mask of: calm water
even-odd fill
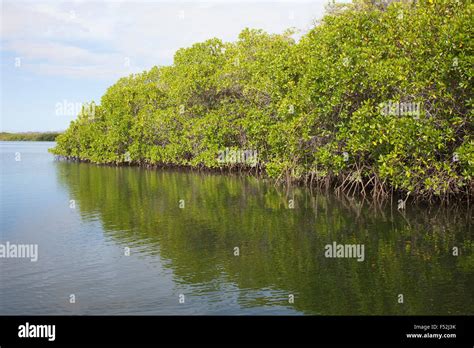
[[[253,178],[161,170],[106,167],[85,164],[58,162],[46,150],[55,143],[0,142],[0,243],[38,244],[39,258],[36,263],[26,259],[0,258],[0,314],[307,314],[328,315],[351,314],[474,314],[474,259],[470,211],[464,207],[450,210],[409,205],[403,214],[390,207],[390,202],[383,207],[371,206],[366,202],[313,193],[303,188],[283,189]],[[325,258],[325,246],[334,242],[341,244],[364,244],[366,260],[359,262],[353,258]],[[451,255],[453,246],[459,247],[459,257]],[[76,296],[76,304],[69,303],[71,293]],[[288,200],[294,200],[294,209],[288,209]],[[403,294],[404,304],[397,303],[399,294]],[[234,247],[239,247],[240,256],[234,256]],[[184,294],[185,303],[179,303],[179,294]],[[294,303],[289,303],[289,294],[295,295]],[[130,256],[125,255],[125,248],[130,248]],[[15,161],[17,151],[22,160]],[[180,208],[180,200],[184,200],[184,208]]]

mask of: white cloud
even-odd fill
[[[20,2],[2,1],[1,26],[2,56],[8,54],[21,57],[25,67],[35,73],[71,77],[106,78],[122,76],[156,65],[171,64],[174,52],[178,49],[212,37],[218,37],[226,41],[235,39],[244,27],[261,28],[270,32],[280,32],[289,27],[304,29],[309,27],[315,18],[321,17],[326,0],[289,2],[283,1],[240,1],[231,3],[223,1],[203,2],[171,2],[155,1],[72,1],[56,2],[50,1]]]

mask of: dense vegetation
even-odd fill
[[[0,132],[0,141],[55,141],[57,136],[61,133],[58,132],[30,132],[16,133]]]
[[[107,90],[98,105],[84,109],[66,132],[58,137],[57,147],[52,150],[56,155],[98,163],[131,163],[141,165],[173,165],[210,168],[237,167],[257,171],[275,179],[330,186],[346,192],[360,192],[380,197],[395,191],[425,198],[472,195],[474,152],[472,116],[472,2],[421,0],[378,5],[370,1],[357,1],[353,4],[332,6],[324,18],[296,42],[292,30],[278,35],[247,29],[242,31],[236,42],[225,43],[216,38],[176,51],[173,66],[155,67],[148,71],[121,79]],[[255,150],[258,154],[257,165],[219,161],[219,152],[225,150]],[[403,105],[416,106],[416,113],[403,111]],[[387,109],[387,105],[401,105],[402,109]]]

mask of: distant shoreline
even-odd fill
[[[57,136],[61,134],[61,132],[26,132],[18,133],[0,132],[0,141],[55,141]]]

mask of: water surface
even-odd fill
[[[143,314],[150,315],[173,314],[276,315],[409,314],[474,314],[474,262],[470,211],[466,206],[447,209],[436,206],[430,208],[409,204],[405,212],[400,212],[388,202],[383,206],[311,191],[304,188],[284,189],[255,178],[193,172],[104,166],[56,161],[46,150],[55,143],[17,142],[0,142],[0,243],[39,244],[39,258],[36,263],[26,259],[0,259],[0,314],[28,315],[47,314]],[[365,245],[365,258],[362,263],[353,258],[325,258],[325,245],[333,243]],[[453,256],[452,247],[459,247],[459,256]],[[70,304],[70,294],[75,294],[76,303]],[[294,295],[294,303],[289,303],[289,295]],[[401,293],[404,303],[397,302]],[[184,295],[184,303],[180,303],[180,295]],[[234,255],[237,246],[241,255]]]

